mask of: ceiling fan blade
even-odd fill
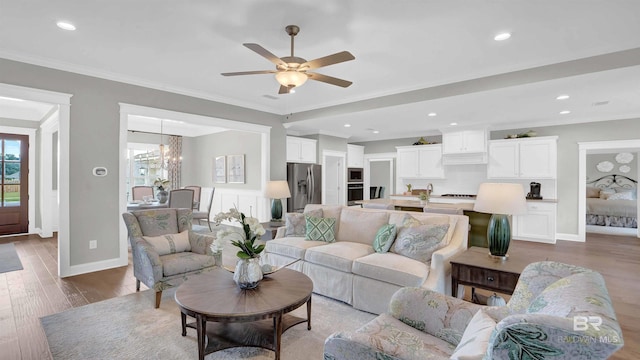
[[[350,52],[346,51],[341,52],[337,53],[316,59],[307,62],[300,65],[300,68],[313,69],[335,64],[347,61],[354,60],[355,58]]]
[[[308,77],[313,80],[324,82],[329,84],[339,86],[344,88],[349,87],[352,83],[353,82],[349,81],[317,73],[311,73],[307,72]]]
[[[290,89],[288,87],[281,85],[279,89],[278,95],[279,94],[288,94],[290,93]]]
[[[267,59],[273,63],[278,66],[282,66],[286,67],[286,63],[284,62],[278,57],[263,47],[257,44],[253,43],[244,43],[243,45],[257,53]]]
[[[261,70],[257,71],[253,71],[235,72],[225,73],[221,73],[221,75],[226,76],[232,76],[245,75],[264,74],[268,74],[275,73],[278,71],[272,70]]]

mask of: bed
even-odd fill
[[[626,228],[637,228],[637,181],[628,177],[623,175],[611,174],[592,181],[587,182],[586,221],[586,225]]]

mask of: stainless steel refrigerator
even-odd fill
[[[322,187],[321,180],[321,166],[316,164],[292,163],[287,163],[287,178],[291,195],[287,200],[287,212],[303,212],[304,208],[306,204],[321,204],[321,192]]]

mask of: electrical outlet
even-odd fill
[[[97,240],[90,240],[89,243],[89,249],[96,249],[97,247]]]

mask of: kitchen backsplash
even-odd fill
[[[541,194],[544,199],[557,199],[557,195],[555,192],[555,184],[556,180],[544,179],[519,179],[515,180],[503,179],[487,179],[486,172],[486,165],[456,165],[452,166],[446,166],[445,171],[446,179],[399,179],[396,188],[395,194],[402,194],[406,189],[406,184],[411,184],[413,189],[425,189],[430,182],[434,189],[433,193],[439,195],[448,193],[463,194],[477,194],[478,189],[480,184],[486,182],[519,183],[523,185],[526,195],[529,191],[531,182],[537,182],[541,184]]]

